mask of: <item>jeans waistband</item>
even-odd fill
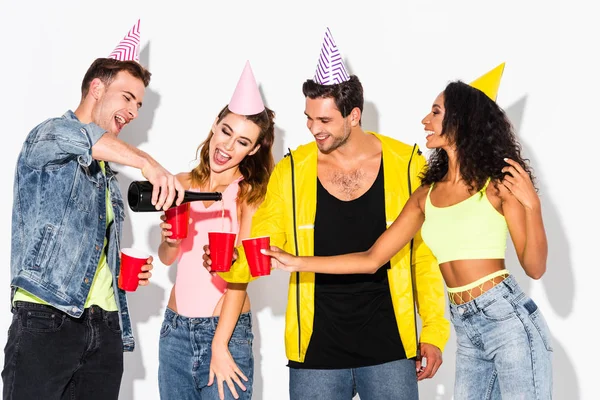
[[[183,316],[177,313],[171,309],[167,307],[165,311],[165,320],[170,321],[175,326],[178,322],[185,324],[202,326],[203,327],[216,329],[219,320],[219,316],[203,317],[189,317]],[[250,310],[248,312],[240,314],[236,326],[245,326],[251,329],[252,325],[252,315]]]
[[[507,295],[513,297],[522,293],[523,293],[514,276],[510,275],[495,286],[469,302],[457,305],[450,303],[450,310],[456,310],[461,316],[466,317],[470,315],[475,314],[486,307],[491,303],[499,296],[503,296]]]
[[[75,320],[94,319],[103,319],[107,316],[111,314],[117,314],[117,311],[107,311],[96,305],[93,305],[85,309],[83,313],[79,318],[75,318],[70,316],[64,312],[57,309],[49,305],[34,303],[26,301],[16,301],[12,309],[13,312],[17,312],[20,310],[28,310],[33,311],[33,310],[53,312],[59,314],[64,315]]]

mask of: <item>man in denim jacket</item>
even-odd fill
[[[154,186],[153,202],[157,209],[169,207],[177,195],[179,204],[183,197],[183,189],[176,179],[148,154],[118,139],[120,130],[137,117],[151,74],[135,61],[123,61],[99,57],[89,68],[82,82],[82,99],[75,112],[67,111],[62,117],[48,119],[33,129],[26,138],[17,162],[14,185],[14,199],[12,221],[11,274],[13,320],[9,331],[2,374],[4,399],[117,399],[123,370],[123,351],[133,351],[134,343],[125,292],[116,285],[120,267],[120,239],[124,217],[124,204],[115,176],[107,162],[115,162],[137,168]],[[147,285],[151,275],[152,257],[139,275],[141,285]]]

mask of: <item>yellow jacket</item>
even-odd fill
[[[266,198],[253,217],[251,237],[270,236],[271,245],[277,246],[292,254],[314,256],[314,223],[316,211],[317,167],[318,150],[315,142],[299,147],[278,163],[269,181]],[[444,318],[445,299],[443,282],[436,259],[423,242],[419,231],[412,243],[406,246],[391,259],[391,267],[387,272],[398,329],[408,358],[416,357],[417,351],[416,317],[414,312],[413,283],[417,297],[416,302],[422,325],[420,342],[432,344],[443,350],[449,336],[449,321]],[[426,162],[416,146],[410,146],[391,138],[368,132],[377,136],[382,143],[384,175],[386,218],[388,228],[399,214],[410,195],[420,184],[418,177]],[[289,360],[303,363],[313,330],[315,277],[314,273],[296,272],[290,276],[285,332],[286,355]],[[245,283],[252,280],[243,250],[240,245],[238,260],[234,263],[230,272],[218,274],[229,282]],[[411,252],[414,266],[411,274]]]

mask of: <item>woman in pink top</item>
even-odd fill
[[[262,112],[252,115],[243,115],[232,111],[234,100],[223,108],[217,117],[207,138],[199,148],[199,165],[191,171],[176,175],[185,189],[209,192],[223,192],[222,202],[191,202],[190,207],[190,224],[188,237],[182,240],[169,239],[171,225],[161,222],[162,240],[158,253],[161,262],[168,266],[177,261],[177,279],[171,292],[160,335],[159,356],[159,385],[161,399],[209,399],[252,398],[253,364],[250,301],[246,293],[246,284],[228,284],[219,277],[211,275],[202,265],[203,246],[208,244],[208,231],[229,231],[238,233],[237,241],[249,236],[252,215],[264,197],[269,176],[274,165],[271,149],[274,139],[274,112],[262,106]],[[225,388],[223,382],[230,388]]]

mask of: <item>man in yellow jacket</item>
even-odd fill
[[[436,260],[422,240],[419,232],[412,241],[374,274],[322,274],[295,272],[290,277],[285,329],[285,342],[290,371],[290,399],[351,400],[357,392],[362,398],[418,400],[417,380],[433,377],[442,362],[442,351],[449,337],[449,322],[444,318],[445,298],[442,277]],[[356,75],[349,76],[328,28],[314,79],[307,80],[303,85],[307,126],[316,141],[299,147],[279,162],[270,178],[265,200],[253,216],[251,237],[269,236],[272,245],[299,256],[327,256],[367,250],[397,217],[411,194],[420,184],[419,175],[425,165],[425,160],[418,148],[372,132],[362,131],[361,122],[364,101],[362,85]],[[230,271],[218,274],[229,282],[246,283],[252,280],[242,246]],[[415,304],[422,323],[420,338],[417,334]],[[210,267],[209,255],[205,254],[205,267]]]

